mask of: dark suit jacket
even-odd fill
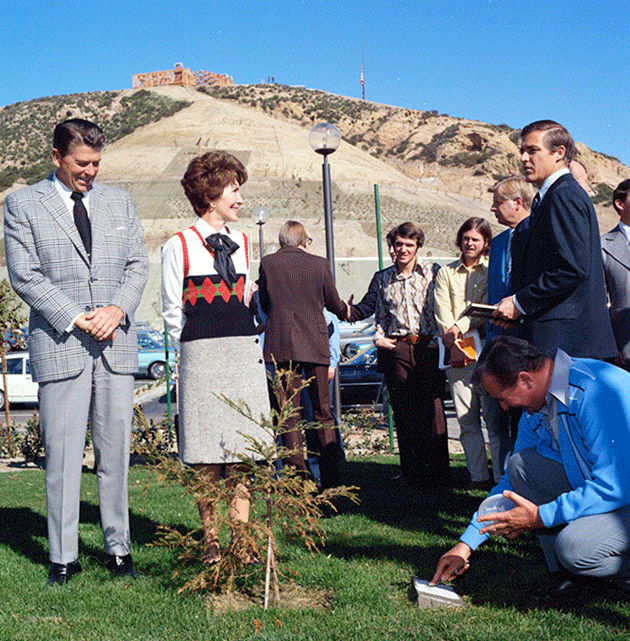
[[[506,259],[509,247],[511,255],[511,246],[510,235],[515,233],[512,229],[507,229],[492,239],[489,255],[488,270],[488,276],[487,299],[488,304],[496,304],[510,292],[511,282],[511,263],[508,271],[508,262]],[[486,341],[488,341],[496,336],[504,334],[504,330],[488,321],[486,324]]]
[[[618,350],[622,353],[626,361],[630,361],[630,246],[619,226],[601,237],[603,261],[607,289],[610,301],[610,316]]]
[[[352,305],[350,319],[353,322],[367,318],[375,313],[377,299],[379,295],[379,281],[378,276],[382,270],[375,273],[369,285],[367,292],[359,303]]]
[[[526,313],[522,320],[521,335],[545,352],[558,347],[574,357],[608,358],[617,354],[607,307],[599,232],[596,215],[590,199],[571,174],[564,174],[553,183],[528,220],[529,225],[522,238],[522,252],[520,238],[517,244],[517,261],[513,252],[512,288],[519,303]]]
[[[264,356],[266,362],[282,362],[295,361],[326,365],[330,363],[327,325],[323,313],[324,307],[345,321],[346,306],[337,293],[328,261],[296,247],[285,247],[274,254],[263,257],[260,268],[259,291],[261,309],[269,316],[265,327]]]

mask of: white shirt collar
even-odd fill
[[[57,190],[69,211],[72,214],[74,206],[74,202],[71,197],[73,192],[62,182],[58,178],[55,171],[53,175],[53,182]],[[83,203],[89,216],[90,212],[89,203],[89,199],[90,189],[83,194]]]
[[[566,167],[564,167],[551,174],[543,183],[538,193],[541,202],[551,185],[559,178],[563,175],[570,173],[569,169]]]
[[[627,241],[630,243],[630,226],[629,226],[621,221],[619,221],[619,227],[621,231],[624,235]]]
[[[211,235],[215,233],[219,233],[227,235],[231,237],[232,233],[230,229],[225,225],[218,231],[201,218],[199,216],[195,224],[196,228],[204,239]]]

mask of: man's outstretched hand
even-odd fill
[[[442,582],[451,580],[464,573],[469,567],[469,559],[471,552],[471,548],[466,544],[460,541],[440,558],[434,575],[430,582],[430,586]]]

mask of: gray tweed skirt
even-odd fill
[[[234,337],[203,339],[181,343],[180,379],[179,388],[179,457],[186,464],[214,464],[238,462],[237,453],[253,456],[244,434],[270,444],[273,439],[262,428],[226,403],[221,397],[225,396],[236,404],[241,400],[247,404],[253,417],[259,420],[262,413],[268,419],[270,410],[266,373],[259,337],[255,336],[239,336]]]

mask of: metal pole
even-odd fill
[[[334,240],[333,227],[332,204],[330,166],[327,160],[327,156],[325,154],[322,167],[323,177],[323,186],[324,208],[325,222],[326,250],[327,258],[330,264],[333,280],[336,285],[336,276],[334,250]],[[332,401],[333,409],[339,421],[341,421],[341,406],[340,387],[338,369],[336,369],[333,381],[333,396]]]
[[[383,261],[382,240],[381,239],[382,235],[381,224],[380,205],[379,188],[377,183],[374,186],[375,209],[376,221],[376,226],[377,244],[379,264],[379,270],[382,270],[384,266]]]
[[[173,437],[172,430],[173,426],[171,401],[170,378],[169,349],[168,334],[166,322],[165,320],[163,324],[164,328],[165,356],[166,370],[166,387],[167,409],[168,437],[170,443]],[[163,246],[161,249],[161,256],[163,253]]]
[[[381,222],[380,206],[379,187],[376,183],[374,186],[375,210],[377,234],[377,240],[379,264],[379,270],[382,270],[384,266],[383,261]],[[387,395],[387,410],[390,450],[393,455],[394,452],[394,431],[392,407],[389,398],[389,392]]]
[[[264,254],[264,246],[263,231],[263,227],[264,223],[260,222],[261,223],[257,223],[259,227],[259,245],[260,257],[261,261]]]
[[[324,206],[325,224],[326,246],[326,254],[330,265],[334,280],[336,281],[333,230],[332,205],[330,166],[327,160],[327,156],[325,154],[322,167],[323,175],[323,186]]]
[[[166,322],[164,321],[165,356],[166,368],[166,392],[167,406],[168,428],[168,434],[169,442],[173,439],[172,429],[173,425],[172,416],[171,393],[171,386],[170,384],[171,376],[169,358],[169,343]]]

